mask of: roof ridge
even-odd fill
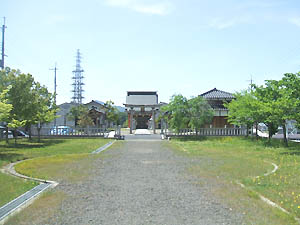
[[[234,98],[233,94],[225,91],[220,90],[216,88],[215,88],[213,89],[212,89],[204,93],[200,94],[200,96],[205,97],[207,96],[209,98]],[[213,93],[210,97],[209,95],[212,93],[215,92],[216,92],[222,95],[222,94],[226,95],[230,95],[226,97],[227,96],[218,96],[218,94],[215,95],[217,96],[213,96]]]

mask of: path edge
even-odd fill
[[[39,178],[28,177],[28,176],[21,174],[15,171],[15,165],[31,159],[25,159],[27,160],[23,160],[16,162],[8,164],[2,168],[1,167],[0,172],[13,176],[17,177],[22,179],[35,181],[40,183],[40,184],[36,186],[12,200],[1,207],[0,206],[0,210],[6,207],[10,204],[15,201],[19,198],[32,191],[37,187],[43,183],[45,183],[50,184],[50,185],[40,191],[28,199],[27,199],[11,210],[2,217],[0,219],[0,225],[3,225],[9,218],[10,217],[16,214],[34,202],[39,197],[40,197],[43,192],[50,188],[55,188],[59,183],[55,181],[39,179]],[[111,141],[92,152],[89,154],[98,154],[109,148],[111,146],[117,141],[115,140]]]

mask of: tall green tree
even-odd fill
[[[34,99],[32,103],[34,106],[36,111],[33,115],[32,120],[30,125],[35,124],[37,125],[38,135],[38,141],[40,141],[40,132],[43,125],[52,121],[56,118],[59,118],[56,115],[58,108],[55,104],[54,99],[54,94],[51,94],[46,87],[41,85],[39,82],[35,82],[32,92]]]
[[[198,133],[198,129],[202,127],[206,124],[211,123],[212,120],[214,115],[214,112],[210,105],[207,102],[202,96],[199,96],[188,100],[188,109],[189,123],[189,127],[190,127],[196,130],[196,136]]]
[[[264,86],[256,87],[255,85],[255,90],[256,94],[261,101],[263,101],[266,107],[267,116],[266,123],[277,124],[283,128],[284,143],[288,147],[288,142],[286,134],[287,132],[286,124],[287,120],[299,120],[300,100],[300,94],[298,93],[299,89],[300,79],[299,74],[293,74],[289,73],[284,75],[280,81],[274,80],[266,80]]]
[[[85,126],[92,125],[93,121],[92,120],[89,116],[89,111],[87,106],[81,105],[76,105],[71,108],[69,113],[68,115],[68,119],[70,120],[74,120],[75,122],[75,126],[77,125],[85,127]]]
[[[253,115],[254,115],[256,111],[255,106],[256,104],[254,103],[256,100],[252,94],[247,91],[242,91],[244,92],[234,94],[235,98],[230,103],[226,103],[224,104],[226,108],[228,108],[229,111],[228,116],[228,121],[232,124],[240,126],[245,125],[246,125],[247,129],[247,130],[251,128],[255,122],[255,119]]]
[[[32,125],[43,122],[48,122],[51,117],[51,113],[53,116],[55,107],[53,101],[52,95],[48,91],[46,87],[42,86],[37,82],[36,82],[31,74],[24,74],[17,70],[11,70],[9,67],[4,70],[0,71],[0,91],[4,89],[9,86],[11,87],[7,93],[7,102],[13,106],[11,111],[7,122],[15,121],[14,129],[18,125],[26,126],[29,132]],[[31,139],[31,131],[29,134]]]
[[[170,100],[169,104],[161,108],[162,114],[164,117],[165,121],[167,121],[170,127],[170,128],[174,129],[178,132],[180,129],[187,128],[189,125],[190,118],[189,117],[189,107],[187,98],[180,94],[176,95],[173,95]]]
[[[8,91],[7,89],[1,92],[3,93],[0,93],[0,121],[7,121],[7,120],[9,116],[9,114],[12,109],[12,105],[7,103],[8,99],[7,101],[6,96]]]
[[[108,101],[106,101],[105,105],[104,103],[105,109],[105,114],[106,120],[110,123],[112,123],[117,124],[118,122],[118,117],[119,119],[118,112],[118,111],[114,105],[114,102],[110,100]]]

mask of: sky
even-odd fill
[[[159,101],[168,102],[172,94],[181,94],[189,98],[201,94],[214,88],[233,93],[249,88],[251,76],[254,84],[262,85],[266,79],[280,79],[284,73],[295,73],[300,71],[300,0],[294,0],[97,0],[0,0],[0,17],[6,17],[5,44],[5,66],[32,74],[36,80],[47,87],[52,93],[54,89],[54,71],[50,70],[57,63],[57,103],[71,102],[72,93],[72,72],[75,68],[75,59],[77,48],[82,54],[82,61],[81,65],[84,70],[84,103],[94,100],[106,101],[111,99],[117,106],[125,103],[126,91],[158,91]]]

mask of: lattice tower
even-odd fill
[[[77,50],[76,61],[76,68],[73,72],[74,76],[72,77],[73,81],[73,91],[72,89],[73,95],[72,100],[73,102],[78,104],[82,104],[83,94],[84,91],[83,88],[84,83],[82,82],[84,77],[83,77],[82,73],[85,71],[81,68],[81,54],[79,49]]]

